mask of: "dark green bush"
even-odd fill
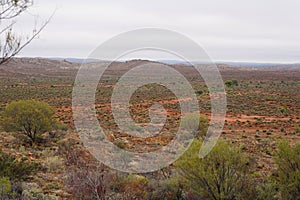
[[[232,80],[232,85],[234,86],[238,86],[239,85],[237,80],[235,79]]]
[[[16,181],[25,179],[29,176],[37,172],[37,171],[41,169],[41,166],[37,163],[28,161],[25,157],[19,160],[14,156],[4,153],[0,148],[0,177],[6,177],[13,181]]]
[[[225,81],[225,85],[228,87],[234,86],[238,86],[239,85],[237,80],[235,79],[231,80],[229,80]]]

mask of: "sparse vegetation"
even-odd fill
[[[32,67],[38,65],[30,79],[16,76],[8,77],[0,73],[1,104],[0,109],[0,146],[5,154],[15,159],[6,158],[0,165],[11,166],[17,165],[16,173],[10,172],[0,174],[0,178],[4,177],[10,181],[11,189],[8,194],[2,194],[4,199],[12,198],[14,194],[16,199],[98,199],[202,199],[212,199],[207,192],[208,185],[204,186],[198,183],[199,177],[205,178],[213,189],[213,194],[221,195],[220,199],[225,199],[233,194],[235,199],[285,199],[294,198],[297,184],[293,178],[283,178],[294,176],[292,170],[285,170],[285,175],[279,176],[279,165],[277,152],[282,152],[277,147],[278,140],[285,139],[289,141],[290,147],[293,151],[299,139],[298,129],[299,125],[299,76],[297,72],[290,78],[288,72],[275,72],[271,75],[266,71],[241,71],[233,73],[229,70],[221,71],[224,80],[228,80],[232,82],[226,89],[228,105],[228,111],[222,137],[227,140],[221,142],[222,148],[217,146],[207,159],[196,159],[202,138],[206,134],[211,110],[209,93],[204,83],[195,81],[188,68],[183,67],[182,70],[195,88],[201,110],[201,115],[190,115],[182,121],[186,127],[195,127],[199,121],[199,129],[194,131],[196,138],[197,148],[193,144],[189,152],[196,152],[195,156],[181,158],[187,162],[180,167],[176,164],[155,173],[135,174],[118,173],[104,166],[100,166],[83,146],[75,131],[72,119],[71,98],[74,76],[77,67],[71,68],[72,64],[62,62],[44,61],[51,63],[51,69],[43,60],[15,59],[9,67],[10,72],[16,73],[32,74],[31,68],[19,68],[25,64]],[[181,119],[180,104],[173,94],[161,86],[147,85],[140,88],[132,97],[130,101],[130,113],[137,124],[143,126],[150,122],[149,113],[149,107],[156,103],[162,104],[167,112],[167,121],[160,134],[145,139],[133,137],[120,131],[114,121],[110,108],[110,98],[114,85],[118,81],[117,77],[123,68],[118,68],[101,80],[96,95],[95,106],[100,124],[106,132],[107,138],[113,143],[123,149],[134,152],[145,152],[154,151],[169,143],[176,132]],[[7,124],[6,108],[12,101],[32,99],[47,103],[53,107],[51,114],[52,118],[51,129],[38,134],[34,142],[27,136],[23,130],[12,128],[10,132],[6,132]],[[221,166],[226,166],[230,171],[223,178],[228,186],[233,182],[233,177],[237,180],[231,188],[232,193],[226,192],[216,192],[218,187],[211,179],[215,178],[220,181]],[[197,172],[196,176],[184,177],[180,169],[186,165],[191,166],[185,170]],[[23,158],[27,167],[37,163],[35,168],[27,169],[22,162]],[[218,165],[214,161],[222,160],[226,161],[224,165]],[[19,171],[26,173],[22,178],[15,178],[15,174],[23,174]],[[240,192],[243,183],[248,190]],[[55,123],[54,118],[65,123]],[[293,195],[288,197],[284,193],[288,192]],[[205,168],[207,174],[200,173]],[[223,182],[219,181],[220,185],[226,187]],[[230,172],[237,175],[229,177]],[[126,63],[131,66],[134,61]],[[233,82],[238,78],[238,84]],[[54,129],[62,129],[66,131],[59,131]],[[33,147],[27,144],[33,142]],[[280,83],[283,78],[285,83]]]

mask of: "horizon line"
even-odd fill
[[[300,61],[255,61],[235,60],[213,60],[211,61],[212,63],[221,64],[231,63],[244,64],[300,64]],[[50,57],[39,56],[33,57],[35,56],[15,56],[15,58],[26,58],[39,59],[65,60],[69,59],[86,60],[91,60],[108,61],[112,61],[110,60],[103,60],[95,58],[91,58],[73,57],[64,57],[48,56]],[[121,62],[136,60],[144,60],[161,62],[166,61],[171,61],[181,63],[188,63],[181,60],[171,59],[161,59],[143,58],[133,58],[129,59],[125,59],[117,60]],[[203,63],[205,62],[197,61],[193,61],[191,62],[198,63]]]

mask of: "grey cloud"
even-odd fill
[[[208,0],[172,1],[168,0],[162,1],[155,0],[151,1],[134,0],[130,1],[113,0],[109,1],[99,0],[89,0],[85,1],[73,0],[58,1],[36,0],[35,4],[30,13],[39,14],[41,19],[47,19],[56,8],[56,13],[51,22],[38,39],[36,40],[22,52],[21,56],[70,57],[85,57],[101,43],[115,35],[129,30],[146,27],[159,27],[177,31],[188,36],[203,46],[211,57],[217,60],[280,61],[294,62],[300,60],[296,53],[300,51],[300,15],[298,11],[300,7],[300,2],[296,0],[281,1],[277,0],[267,0],[263,1],[255,0],[240,1],[236,0]],[[27,16],[19,21],[26,33],[26,27],[31,28],[32,18]]]

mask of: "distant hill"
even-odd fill
[[[40,66],[43,68],[52,69],[56,69],[54,70],[59,71],[62,69],[71,68],[75,69],[80,67],[80,64],[87,63],[96,62],[94,63],[111,62],[109,61],[94,59],[70,58],[14,58],[9,65],[16,66],[23,66],[20,68],[28,68]],[[256,70],[277,71],[300,71],[300,63],[290,64],[266,63],[239,62],[228,62],[216,62],[219,68],[228,69],[235,69]],[[151,60],[147,62],[159,62],[164,63],[169,65],[173,65],[186,66],[191,64],[186,62],[175,60]],[[120,61],[119,63],[126,63],[134,61],[137,62],[146,61],[148,60],[144,60],[139,59],[137,60]],[[197,65],[206,64],[208,63],[194,62],[192,63]]]
[[[222,61],[217,61],[216,64],[224,64],[229,66],[244,67],[253,67],[251,68],[262,67],[267,69],[271,67],[276,70],[287,68],[289,69],[287,70],[299,70],[300,64],[300,63],[282,63],[256,62],[242,62]],[[55,60],[68,62],[75,63],[82,63],[101,62],[111,62],[106,60],[93,59],[73,58],[48,58],[46,59]],[[179,64],[190,65],[190,63],[184,61],[178,60],[150,60],[153,61],[172,65],[177,64]],[[210,64],[208,63],[200,62],[194,61],[193,64]]]
[[[103,61],[96,59],[91,59],[75,58],[49,58],[47,59],[61,61],[65,61],[73,63],[83,63],[98,62],[103,62]]]

